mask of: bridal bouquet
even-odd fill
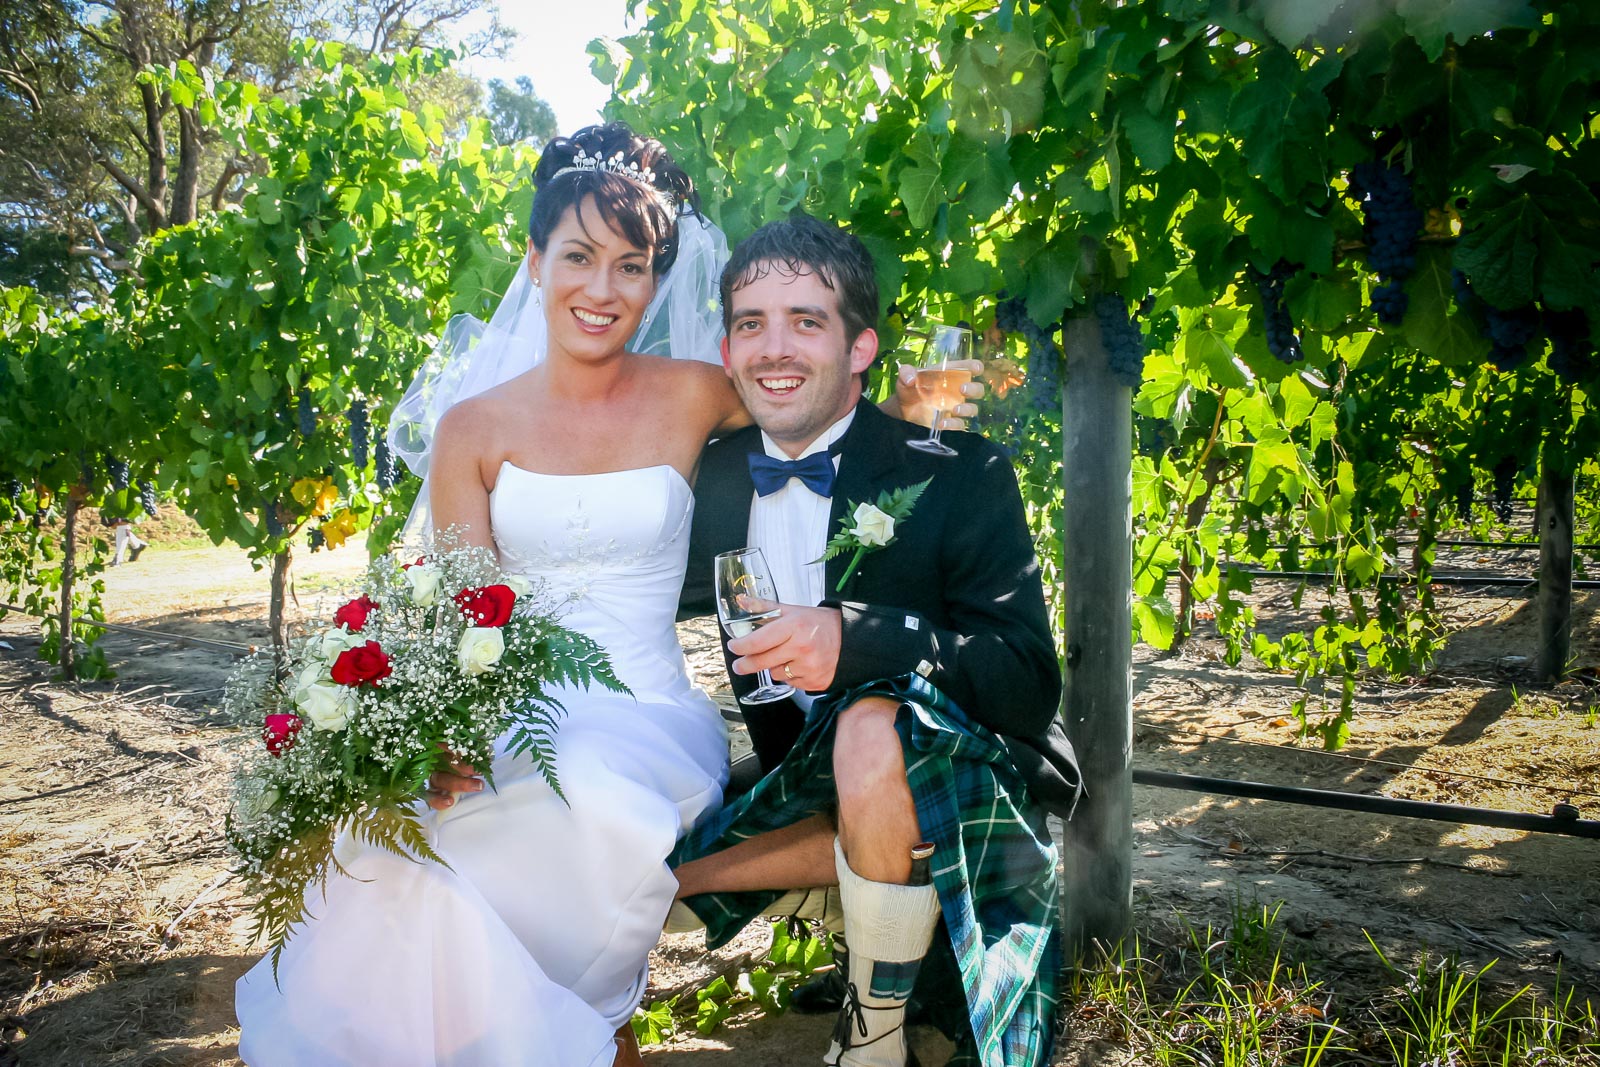
[[[428,844],[418,797],[433,773],[457,758],[479,770],[490,785],[494,742],[509,731],[511,752],[526,753],[558,795],[553,737],[563,707],[550,690],[561,685],[599,686],[625,693],[600,646],[563,626],[523,579],[503,576],[487,550],[448,544],[408,564],[386,558],[372,563],[360,594],[335,611],[331,625],[291,643],[286,664],[259,653],[229,679],[223,706],[236,720],[260,725],[262,743],[245,759],[225,829],[254,903],[255,935],[271,941],[274,969],[293,928],[306,919],[305,892],[335,870],[334,844],[342,832],[417,861],[442,861]]]

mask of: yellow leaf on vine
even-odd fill
[[[345,508],[333,516],[320,527],[330,549],[338,549],[357,531],[357,519],[353,512]]]
[[[291,488],[291,494],[295,501],[307,509],[315,499],[324,479],[304,478],[295,482]]]
[[[331,478],[303,478],[294,483],[290,492],[296,502],[313,514],[323,514],[328,512],[337,500],[339,493]]]

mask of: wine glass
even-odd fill
[[[926,344],[917,374],[916,386],[923,403],[936,409],[928,437],[909,441],[909,447],[935,455],[952,456],[958,453],[940,440],[940,423],[945,413],[953,410],[963,402],[963,388],[974,376],[970,369],[951,369],[950,364],[972,360],[973,340],[971,331],[963,327],[933,325],[928,331]]]
[[[719,554],[714,558],[714,578],[718,619],[731,638],[743,637],[781,615],[781,608],[763,554],[759,548],[746,547]],[[794,688],[786,683],[775,683],[765,668],[758,671],[759,688],[739,698],[744,704],[761,704],[783,699],[794,693]]]

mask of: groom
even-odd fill
[[[711,609],[712,555],[749,544],[762,548],[783,604],[781,618],[726,646],[736,694],[749,693],[763,667],[798,691],[794,699],[743,708],[765,779],[688,836],[673,856],[685,901],[707,924],[709,944],[725,942],[786,889],[839,884],[845,917],[847,996],[826,1064],[893,1067],[906,1063],[903,1011],[942,916],[947,986],[959,980],[955,1019],[940,1018],[975,1064],[1041,1064],[1049,1054],[1058,956],[1055,856],[1040,800],[1065,811],[1075,793],[1070,751],[1058,729],[1049,738],[1061,684],[1038,568],[1013,472],[1001,450],[974,434],[948,434],[957,456],[937,458],[907,446],[925,431],[887,417],[861,398],[864,372],[876,359],[878,296],[872,260],[860,241],[829,224],[798,216],[763,227],[736,248],[722,278],[725,367],[758,425],[710,445],[702,458],[683,607],[692,613]],[[884,547],[870,547],[847,576],[853,550],[818,563],[829,537],[850,526],[856,506],[925,482],[927,486]],[[932,842],[931,884],[913,884],[912,848]]]

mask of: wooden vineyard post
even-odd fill
[[[83,494],[81,487],[74,486],[65,493],[63,547],[61,573],[59,620],[60,639],[58,660],[63,680],[75,680],[77,676],[77,663],[73,617],[73,597],[77,571],[76,544],[77,525]]]
[[[1096,939],[1109,946],[1120,940],[1132,924],[1131,507],[1131,389],[1111,374],[1097,319],[1090,313],[1069,317],[1064,330],[1063,445],[1064,472],[1063,571],[1067,657],[1064,679],[1065,728],[1078,754],[1086,791],[1065,831],[1064,930],[1068,960],[1078,957]]]
[[[1563,677],[1570,654],[1574,527],[1574,479],[1564,450],[1555,439],[1547,439],[1542,456],[1536,515],[1540,548],[1537,604],[1539,623],[1539,644],[1535,662],[1536,677],[1543,684],[1554,684]]]
[[[274,653],[274,664],[281,669],[286,661],[288,633],[286,614],[286,596],[291,559],[291,548],[286,544],[282,551],[273,556],[269,606],[269,627]]]

